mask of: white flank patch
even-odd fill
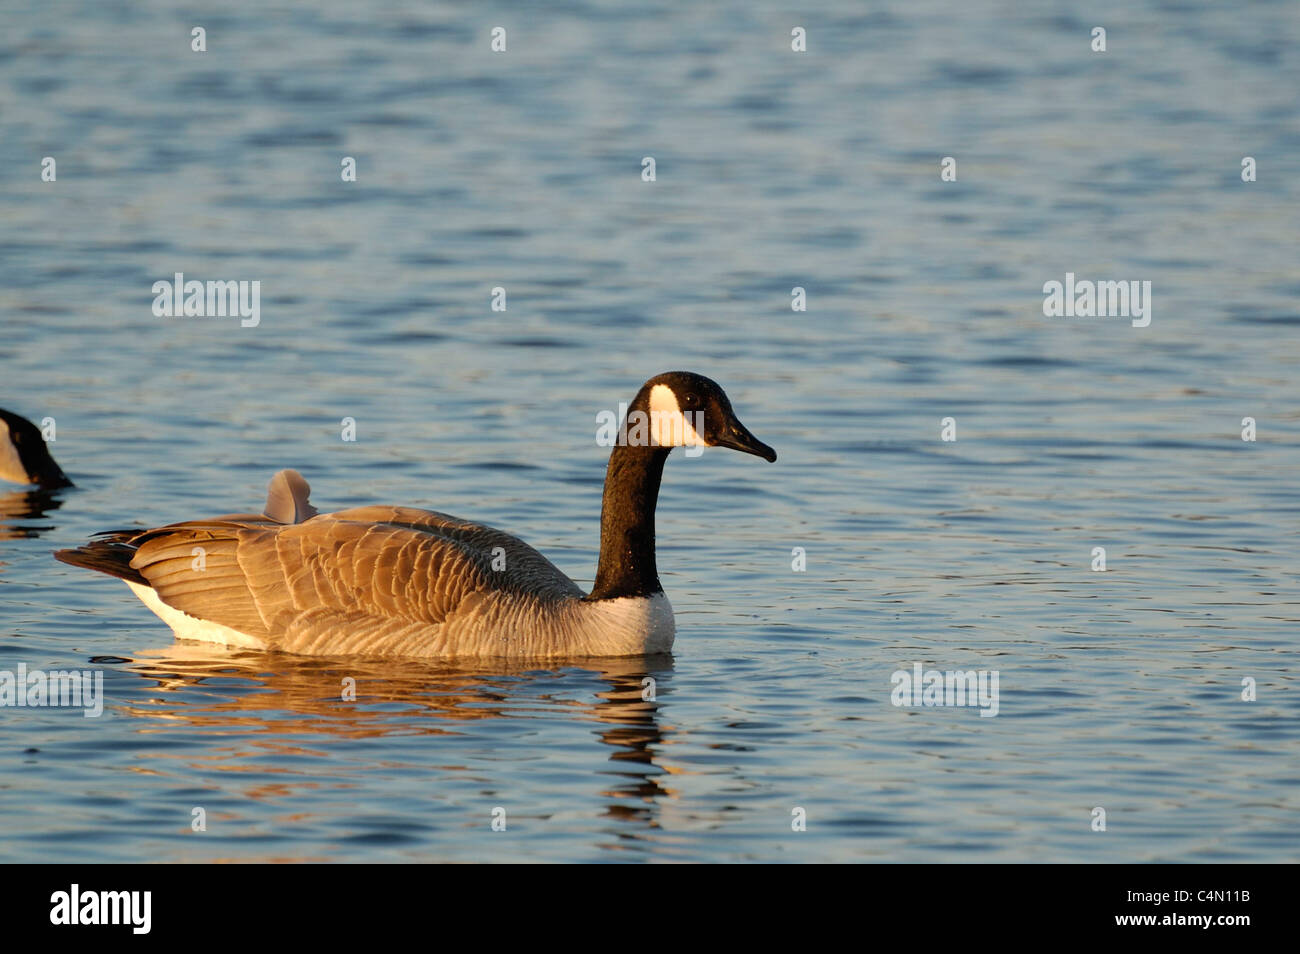
[[[704,440],[683,414],[674,391],[665,384],[656,384],[651,390],[649,401],[650,407],[650,435],[652,444],[659,446],[673,446],[702,447],[706,445]],[[691,416],[700,424],[701,411]]]
[[[194,617],[164,603],[152,587],[128,581],[124,581],[140,600],[165,623],[171,628],[176,638],[258,649],[266,648],[263,640],[243,633],[218,623]]]

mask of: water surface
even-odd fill
[[[209,52],[189,50],[192,15],[167,4],[27,4],[0,36],[0,364],[0,407],[58,422],[55,452],[77,491],[0,496],[0,666],[102,670],[107,708],[99,719],[60,709],[0,709],[0,857],[6,860],[667,861],[1295,861],[1300,843],[1300,730],[1295,663],[1300,451],[1297,389],[1300,19],[1293,4],[1100,3],[1091,7],[900,1],[795,15],[773,4],[361,5],[241,4],[204,17]],[[49,554],[97,531],[257,508],[276,468],[298,467],[325,509],[381,502],[436,508],[517,532],[586,586],[593,576],[605,451],[594,442],[596,414],[630,399],[643,379],[676,367],[717,378],[747,426],[781,453],[776,466],[721,450],[669,460],[659,508],[660,574],[679,615],[675,656],[539,669],[287,658],[182,645],[117,582],[54,563]],[[261,323],[154,317],[151,285],[180,271],[193,278],[261,281]],[[1065,276],[1153,282],[1153,321],[1045,319],[1041,286]],[[1000,672],[1000,711],[892,706],[890,674],[914,666]],[[505,55],[487,49],[496,25],[509,30]],[[807,27],[808,53],[789,50],[794,25]],[[1108,53],[1088,49],[1097,24],[1108,27]],[[941,157],[957,158],[957,182],[939,181]],[[40,182],[41,157],[57,158],[57,182]],[[357,159],[358,182],[341,182],[341,157]],[[1241,182],[1241,157],[1257,159],[1258,182]],[[792,287],[807,289],[808,311],[791,312]],[[641,181],[642,157],[656,158],[656,182]]]

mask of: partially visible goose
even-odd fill
[[[31,421],[0,408],[0,479],[22,484],[35,484],[45,489],[52,489],[73,486],[50,454],[41,432]]]
[[[371,506],[318,515],[308,502],[307,484],[295,471],[276,474],[265,515],[237,515],[180,523],[146,531],[110,531],[82,547],[56,552],[58,560],[120,577],[179,637],[302,654],[366,654],[447,658],[466,657],[552,658],[666,653],[673,644],[676,623],[656,571],[654,517],[663,466],[673,446],[723,446],[775,461],[776,451],[756,439],[738,420],[723,389],[709,379],[690,372],[668,372],[646,381],[630,405],[608,463],[602,508],[600,552],[594,587],[588,595],[537,551],[508,533],[441,513],[397,506]]]

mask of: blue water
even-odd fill
[[[1300,315],[1300,13],[1294,4],[885,2],[795,14],[776,4],[360,4],[328,2],[231,5],[199,15],[168,4],[28,3],[6,11],[0,41],[0,407],[58,423],[54,453],[79,488],[52,498],[0,497],[0,667],[102,670],[106,711],[0,708],[0,860],[1296,861],[1300,844],[1300,703],[1296,678]],[[99,531],[258,508],[275,469],[298,467],[325,509],[379,502],[436,508],[517,532],[584,585],[594,576],[603,461],[594,422],[656,372],[695,369],[720,381],[749,429],[781,453],[776,465],[720,450],[669,460],[658,513],[660,574],[679,615],[675,657],[544,669],[278,657],[181,645],[120,583],[55,563],[49,554]],[[261,281],[261,321],[155,317],[151,285],[180,271],[192,278]],[[1152,282],[1153,320],[1045,318],[1042,286],[1065,277]],[[1000,709],[893,706],[890,674],[914,666],[1000,673]],[[207,53],[190,50],[192,26],[207,28]],[[507,52],[490,52],[492,27],[507,28]],[[357,159],[358,182],[341,181],[341,157]],[[808,52],[790,50],[792,27],[806,27]],[[1096,25],[1108,28],[1106,53],[1089,49]],[[940,181],[942,157],[957,159],[957,181]],[[42,157],[56,159],[57,181],[40,181]],[[791,311],[793,287],[806,289],[807,312]]]

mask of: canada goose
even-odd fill
[[[31,421],[0,408],[0,479],[22,484],[35,484],[45,489],[52,489],[73,486],[50,454],[40,430]]]
[[[756,439],[738,420],[724,391],[710,379],[690,372],[669,372],[647,380],[630,404],[609,459],[603,495],[599,560],[593,590],[587,595],[540,553],[508,533],[441,513],[396,506],[370,506],[313,516],[306,482],[293,471],[275,476],[265,515],[237,515],[180,523],[145,531],[108,531],[84,546],[54,554],[60,561],[120,577],[181,638],[310,655],[375,654],[398,656],[543,658],[642,655],[670,650],[676,623],[656,571],[654,514],[664,464],[673,446],[723,446],[775,461],[776,451]]]

